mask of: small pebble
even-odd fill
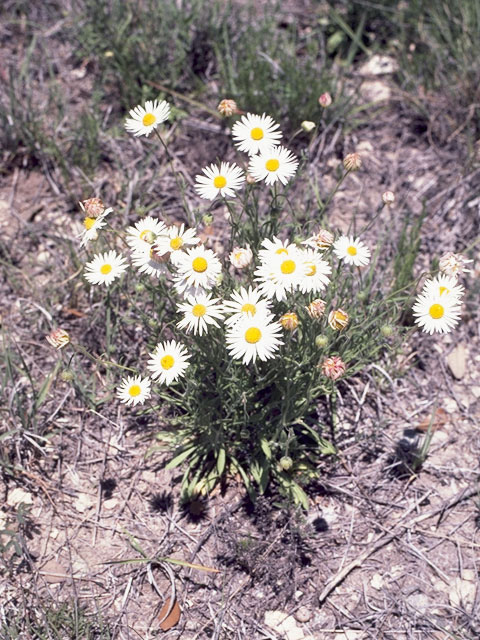
[[[296,612],[295,614],[294,614],[297,621],[302,622],[302,623],[307,622],[311,619],[312,613],[307,607],[303,606],[301,606]]]

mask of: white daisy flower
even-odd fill
[[[249,155],[254,155],[260,152],[266,151],[272,147],[277,145],[282,136],[282,132],[276,130],[280,127],[271,117],[264,114],[261,116],[248,113],[233,125],[232,129],[232,133],[235,143],[239,150],[245,152]]]
[[[139,376],[130,376],[123,379],[121,384],[117,390],[117,396],[120,400],[122,402],[128,405],[132,405],[143,404],[151,395],[150,389],[151,385],[150,379],[147,377],[143,379]]]
[[[131,117],[126,119],[125,124],[126,130],[137,136],[143,135],[148,136],[158,125],[166,120],[170,114],[170,105],[165,101],[146,101],[145,108],[139,105],[129,112]]]
[[[171,261],[175,264],[179,255],[183,254],[184,250],[187,246],[192,246],[196,245],[200,242],[200,238],[196,236],[196,229],[194,228],[185,230],[185,226],[183,223],[180,228],[175,225],[169,226],[165,233],[158,237],[155,244],[156,252],[160,255],[170,254]]]
[[[158,219],[148,216],[137,222],[134,226],[128,227],[127,232],[126,241],[130,247],[134,249],[144,250],[147,245],[151,245],[156,241],[157,237],[166,234],[166,225]]]
[[[258,313],[262,316],[268,316],[270,313],[270,303],[266,300],[262,299],[262,295],[259,290],[250,286],[248,290],[242,286],[239,292],[233,291],[230,300],[224,300],[223,307],[225,312],[234,314],[225,321],[226,326],[235,324],[240,320],[246,317],[253,317]]]
[[[432,334],[435,332],[446,333],[456,326],[460,318],[460,314],[461,306],[459,300],[454,296],[442,294],[432,295],[421,293],[417,298],[413,308],[413,314],[415,317],[415,323],[419,325],[423,331]]]
[[[284,186],[295,173],[299,164],[297,158],[289,150],[282,146],[278,146],[265,151],[251,158],[248,168],[248,173],[257,181],[265,180],[267,185],[273,185],[278,179]]]
[[[127,268],[126,260],[112,249],[111,251],[96,255],[93,259],[85,265],[84,275],[88,282],[92,284],[104,284],[108,286],[118,277],[122,275]]]
[[[280,337],[282,334],[282,326],[277,322],[272,320],[272,316],[266,316],[257,314],[252,317],[246,317],[231,326],[226,333],[226,338],[227,348],[231,355],[235,359],[242,359],[244,364],[248,364],[258,358],[263,361],[274,357],[274,353],[283,342]]]
[[[83,223],[85,228],[79,236],[81,238],[80,245],[82,247],[86,246],[91,240],[96,240],[98,236],[98,231],[106,226],[105,218],[114,210],[111,208],[106,208],[98,217],[86,216]]]
[[[221,264],[215,253],[209,249],[205,249],[202,244],[198,247],[190,248],[186,252],[179,254],[178,258],[175,263],[178,272],[175,278],[175,286],[178,292],[181,293],[190,288],[207,290],[212,288],[215,284],[222,270]]]
[[[153,353],[150,354],[151,358],[148,362],[148,368],[152,373],[152,379],[159,378],[159,383],[168,385],[183,375],[190,363],[188,361],[191,356],[183,345],[173,340],[157,344]]]
[[[436,277],[425,282],[422,293],[426,294],[427,296],[436,295],[446,295],[455,297],[457,300],[463,296],[464,292],[464,286],[457,284],[456,278],[441,274]]]
[[[262,263],[255,271],[255,279],[260,283],[258,287],[261,293],[270,299],[274,297],[279,301],[286,299],[286,293],[294,290],[299,284],[303,276],[305,269],[303,265],[302,253],[297,250],[289,250],[288,254],[282,253],[271,256],[269,260]]]
[[[219,168],[214,163],[202,170],[205,175],[197,175],[195,189],[202,198],[213,200],[219,194],[223,197],[235,197],[235,191],[240,188],[245,179],[245,175],[241,168],[234,164],[222,162]]]
[[[245,248],[239,247],[234,247],[233,251],[229,255],[229,259],[232,265],[237,269],[242,269],[246,267],[251,263],[253,258],[253,254],[251,249],[248,243]]]
[[[187,296],[187,302],[177,305],[178,311],[184,313],[184,318],[176,324],[179,329],[186,329],[187,333],[193,330],[194,335],[198,334],[201,335],[208,332],[208,326],[212,325],[216,327],[220,326],[215,319],[223,320],[224,313],[222,304],[218,304],[219,298],[211,298],[211,294],[202,294],[195,296]]]
[[[303,293],[319,292],[324,289],[329,284],[330,280],[328,276],[332,270],[329,264],[321,258],[319,253],[312,249],[308,249],[301,252],[302,259],[303,273],[299,283],[299,290]]]
[[[351,236],[341,236],[333,245],[333,251],[337,257],[343,260],[348,264],[356,266],[366,266],[369,262],[371,253],[364,243],[357,238],[356,239]]]
[[[297,248],[295,244],[291,243],[287,240],[283,241],[278,238],[274,235],[273,241],[267,238],[264,239],[261,244],[262,249],[259,250],[258,257],[261,262],[265,262],[271,259],[272,256],[282,254],[287,254],[291,251],[297,251]]]
[[[439,269],[444,273],[449,276],[455,277],[462,273],[468,273],[472,270],[465,268],[466,264],[473,262],[473,260],[468,260],[461,254],[456,254],[452,252],[448,252],[441,257],[439,261]]]
[[[167,274],[169,271],[166,262],[168,262],[167,257],[158,255],[155,247],[143,242],[145,246],[142,248],[136,248],[131,255],[133,265],[142,273],[156,277]]]

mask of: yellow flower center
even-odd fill
[[[283,253],[288,254],[288,253],[287,249],[286,249],[282,247],[282,248],[277,249],[275,253],[277,254],[281,254]]]
[[[220,189],[221,189],[226,186],[227,182],[226,178],[220,175],[215,177],[213,183],[215,188]]]
[[[101,266],[100,271],[103,275],[105,275],[109,274],[112,270],[112,266],[109,264],[105,264]]]
[[[151,113],[146,113],[143,118],[142,120],[142,124],[145,126],[149,126],[155,123],[156,119],[156,117]]]
[[[294,261],[289,259],[282,262],[281,267],[281,272],[284,274],[290,274],[294,272],[296,268],[296,265]]]
[[[251,130],[251,138],[254,140],[261,140],[264,136],[263,130],[261,128],[257,127],[256,127]]]
[[[192,265],[192,267],[194,271],[198,273],[202,273],[206,271],[208,265],[206,259],[202,257],[197,257],[193,260]]]
[[[168,370],[172,368],[175,362],[173,356],[170,355],[166,355],[161,358],[160,362],[161,366],[164,370]]]
[[[307,276],[311,276],[315,275],[317,270],[315,265],[312,263],[307,263],[307,270],[306,274]]]
[[[184,242],[182,238],[178,236],[176,237],[171,239],[170,242],[170,246],[173,250],[177,250],[181,248],[183,246]]]
[[[139,238],[143,240],[147,234],[152,233],[151,230],[146,229],[140,233]]]
[[[201,304],[195,304],[193,308],[192,309],[192,313],[195,317],[199,317],[203,316],[206,312],[207,310],[205,305]]]
[[[277,171],[280,165],[279,160],[275,158],[266,161],[265,166],[266,169],[271,172]]]
[[[449,289],[443,286],[440,286],[439,290],[440,294],[441,295],[446,292],[446,293],[450,293]]]
[[[429,312],[430,316],[434,319],[439,319],[443,317],[444,313],[444,308],[441,304],[435,303],[430,307]]]
[[[86,217],[84,220],[84,225],[87,230],[90,230],[93,226],[95,223],[96,219],[92,217]]]
[[[347,253],[352,256],[355,256],[357,254],[357,250],[356,247],[352,246],[349,246],[347,249]]]
[[[135,397],[141,394],[141,388],[139,385],[135,384],[129,388],[128,392],[131,397]]]
[[[255,327],[251,327],[245,331],[245,340],[250,344],[254,344],[256,343],[261,339],[262,335],[261,331],[257,328]]]
[[[256,311],[256,306],[250,303],[246,303],[242,306],[241,311],[245,313],[250,313],[253,315],[255,315]]]

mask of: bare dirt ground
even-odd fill
[[[470,293],[461,326],[455,333],[439,338],[414,336],[396,362],[374,364],[359,377],[341,384],[338,422],[333,436],[340,455],[323,461],[316,482],[309,489],[310,511],[274,507],[279,496],[267,495],[251,505],[234,479],[225,491],[182,507],[179,500],[180,472],[166,471],[164,454],[148,455],[160,425],[116,406],[97,372],[97,395],[106,399],[98,412],[84,408],[70,384],[57,378],[38,416],[48,440],[18,438],[10,454],[15,471],[2,473],[0,529],[17,527],[21,556],[6,552],[0,587],[1,614],[19,611],[38,600],[49,603],[76,602],[89,613],[99,613],[115,638],[254,639],[296,640],[457,639],[472,640],[480,635],[480,499],[478,485],[480,394],[478,284],[479,266],[469,278]],[[318,143],[312,172],[327,186],[333,183],[335,167],[346,151],[359,150],[364,158],[364,168],[342,186],[331,215],[341,229],[353,210],[366,221],[386,188],[396,191],[398,202],[389,212],[392,226],[406,210],[418,214],[424,205],[428,212],[421,234],[425,268],[431,255],[463,249],[479,235],[479,169],[465,168],[460,136],[445,142],[431,124],[420,123],[410,104],[393,90],[380,115],[347,139],[326,131]],[[62,252],[77,227],[70,196],[55,188],[55,177],[35,168],[12,167],[0,180],[0,219],[2,260],[11,265],[2,282],[0,307],[4,348],[15,344],[36,381],[53,371],[56,356],[43,339],[50,326],[59,324],[81,340],[90,314],[79,279]],[[147,189],[150,197],[160,202],[167,219],[176,220],[177,203],[166,167],[153,163],[148,174],[137,174],[133,160],[142,143],[126,140],[107,144],[128,148],[121,169],[103,166],[91,187],[114,206],[125,206],[127,219],[134,190]],[[189,176],[210,159],[195,151],[201,138],[219,131],[215,122],[200,126],[194,116],[171,133],[177,147],[175,164]],[[14,429],[20,418],[13,411],[15,396],[23,393],[25,412],[31,401],[28,379],[21,375],[9,392],[2,430]],[[168,631],[160,630],[160,611],[167,597],[178,600],[181,620]],[[142,558],[138,544],[148,558],[168,557],[197,564],[217,572],[164,563],[112,563],[121,560]],[[15,512],[21,503],[29,505],[26,524],[15,525]],[[418,452],[431,434],[426,462],[418,464]],[[430,435],[426,433],[431,412],[437,412]],[[128,174],[128,190],[118,187]],[[325,420],[325,409],[319,406],[319,420]],[[161,173],[153,187],[150,178]]]

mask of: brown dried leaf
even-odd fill
[[[431,432],[438,430],[445,425],[448,421],[448,415],[444,409],[438,408],[435,413],[431,427]],[[423,420],[415,427],[417,431],[426,432],[428,431],[430,424],[432,420],[432,414]]]
[[[42,575],[46,582],[54,584],[62,582],[69,578],[65,568],[55,560],[50,560],[40,569],[39,573]]]
[[[181,613],[180,607],[177,600],[175,600],[174,604],[169,614],[165,617],[170,607],[170,598],[167,598],[159,614],[160,624],[160,628],[165,631],[169,630],[176,625],[179,621]]]

